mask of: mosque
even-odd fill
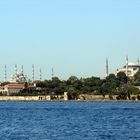
[[[140,71],[140,64],[139,59],[136,61],[130,62],[128,61],[128,57],[126,57],[126,63],[124,67],[122,68],[117,69],[116,71],[116,75],[120,72],[124,72],[128,78],[129,77],[131,79],[133,79],[134,75],[139,71]]]
[[[13,75],[11,75],[11,79],[8,82],[10,82],[10,83],[25,83],[28,82],[28,79],[26,75],[25,76],[23,71],[23,65],[21,71],[18,72],[18,70],[17,70],[17,65],[15,65],[15,73]],[[6,78],[5,78],[5,81],[6,81]],[[5,76],[6,77],[6,76]]]
[[[26,88],[27,88],[27,84],[25,83],[31,83],[29,82],[33,83],[34,81],[34,64],[32,67],[32,80],[31,80],[25,75],[23,69],[23,65],[20,71],[18,71],[17,66],[16,64],[15,67],[15,72],[12,76],[11,74],[11,77],[8,81],[7,78],[7,73],[6,66],[5,64],[4,77],[4,83],[6,84],[1,85],[0,88],[0,93],[7,95],[11,95],[13,93],[18,93],[22,90]],[[42,79],[42,72],[40,68],[40,82]]]

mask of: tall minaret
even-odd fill
[[[32,82],[34,82],[34,70],[35,72],[34,67],[34,63],[32,66]]]
[[[17,74],[17,64],[15,64],[15,74]]]
[[[5,64],[4,71],[4,82],[6,82],[7,78],[7,68]]]
[[[54,76],[54,69],[52,67],[52,80]]]
[[[138,65],[140,65],[140,62],[138,57],[137,60]]]
[[[126,75],[128,78],[128,55],[126,58]]]
[[[40,67],[40,81],[42,81],[42,69]]]
[[[21,67],[21,73],[23,74],[24,73],[23,64]]]
[[[108,70],[109,66],[108,65],[108,59],[106,57],[106,79],[109,75],[109,71]]]

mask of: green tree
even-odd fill
[[[67,84],[70,85],[74,84],[77,80],[78,82],[78,78],[76,76],[72,76],[68,78],[70,79],[67,80]]]
[[[69,100],[73,100],[78,99],[78,95],[79,95],[77,90],[75,89],[77,88],[75,88],[71,86],[70,86],[67,91],[68,93],[68,98]]]
[[[131,93],[129,94],[138,95],[140,94],[140,90],[134,86],[133,85],[129,85],[128,87],[128,91]]]
[[[123,72],[119,72],[117,75],[118,80],[123,84],[126,84],[128,80],[128,79],[125,73]]]
[[[134,76],[134,81],[139,82],[140,82],[140,71],[138,71]]]
[[[118,79],[116,78],[115,74],[110,74],[106,79],[105,81],[104,79],[102,86],[100,87],[100,91],[102,95],[106,95],[107,94],[111,95],[116,94],[117,90],[117,89],[120,85],[120,83]]]
[[[112,81],[116,80],[116,78],[115,74],[109,74],[109,76],[105,79],[108,81]]]

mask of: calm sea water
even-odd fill
[[[130,140],[140,140],[140,103],[106,103],[78,102],[80,103],[74,102],[66,102],[68,103],[62,102],[0,102],[0,140]]]

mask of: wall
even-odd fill
[[[0,101],[50,101],[50,96],[0,96]]]
[[[50,100],[57,101],[67,101],[67,98],[63,98],[65,97],[63,95],[59,96],[53,96],[56,97],[52,99],[51,96],[47,95],[49,96],[0,96],[0,101],[52,101]],[[105,98],[101,95],[94,95],[83,94],[79,95],[79,100],[81,101],[85,100],[90,101],[103,101],[108,100],[106,101],[110,100],[109,96],[107,95],[106,94]],[[114,100],[116,100],[116,96],[114,94],[113,99]]]
[[[110,100],[109,95],[107,95],[104,97],[101,95],[93,95],[85,94],[81,94],[80,96],[79,94],[79,99],[82,100],[95,101],[109,100]],[[116,95],[111,96],[113,97],[113,100],[116,100]]]

